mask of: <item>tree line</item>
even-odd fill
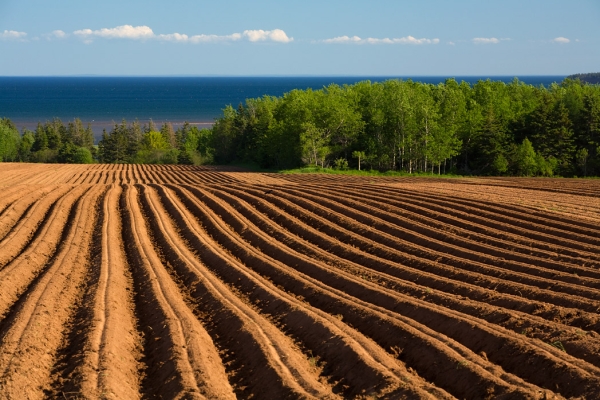
[[[34,131],[24,130],[21,134],[9,119],[0,119],[0,161],[85,163],[167,163],[171,164],[234,163],[254,163],[264,168],[281,169],[308,166],[404,171],[408,173],[452,173],[484,175],[555,176],[600,176],[600,86],[585,84],[579,80],[568,79],[548,87],[528,85],[516,79],[507,84],[500,81],[482,80],[473,85],[449,79],[438,85],[399,80],[374,83],[367,81],[341,86],[334,84],[319,90],[294,90],[279,97],[266,96],[247,100],[236,108],[228,105],[211,129],[199,129],[186,123],[176,131],[168,122],[159,128],[152,122],[142,125],[137,121],[117,124],[94,145],[92,130],[77,119],[66,124],[57,119],[38,125]]]
[[[116,124],[108,134],[105,130],[98,145],[98,161],[105,163],[169,164],[185,164],[196,165],[210,163],[212,159],[211,140],[211,129],[199,129],[186,122],[175,131],[170,123],[164,123],[159,130],[152,121],[142,126],[136,121],[130,124],[123,120],[121,124]]]
[[[566,80],[548,87],[528,85],[516,79],[507,84],[500,81],[482,80],[473,85],[449,79],[438,85],[398,80],[375,83],[367,81],[345,86],[331,85],[320,90],[294,90],[280,97],[249,99],[235,109],[229,105],[212,127],[212,143],[215,163],[250,162],[266,168],[290,168],[306,165],[342,168],[364,168],[413,172],[475,174],[479,175],[574,176],[600,175],[600,86],[584,84],[577,80]]]
[[[77,119],[64,125],[58,118],[44,124],[38,123],[37,127],[33,132],[25,128],[20,135],[17,128],[9,119],[3,118],[0,122],[0,161],[11,161],[53,163],[59,162],[64,163],[93,163],[96,152],[93,134],[90,126],[84,127],[81,121]]]
[[[87,164],[97,162],[107,163],[200,164],[211,162],[210,139],[211,135],[208,129],[200,129],[187,123],[175,131],[170,123],[164,123],[159,130],[152,121],[142,126],[137,120],[129,124],[125,121],[115,125],[108,133],[104,130],[101,140],[95,146],[93,133],[89,123],[85,128],[79,118],[65,124],[58,118],[39,124],[33,132],[25,128],[20,135],[16,126],[8,118],[0,119],[0,161],[40,162],[45,163],[74,163]]]

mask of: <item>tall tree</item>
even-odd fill
[[[171,148],[177,148],[177,139],[172,124],[169,122],[165,122],[162,126],[160,131]]]
[[[16,161],[18,158],[21,139],[18,131],[9,119],[0,119],[0,161]]]

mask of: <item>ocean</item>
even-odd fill
[[[10,118],[20,129],[25,128],[33,130],[37,124],[57,117],[66,122],[79,117],[86,126],[89,122],[97,139],[104,129],[109,130],[124,119],[129,122],[137,119],[143,124],[151,119],[158,125],[170,121],[176,128],[187,121],[200,127],[210,127],[213,121],[221,115],[224,107],[229,104],[236,106],[247,98],[256,98],[264,95],[279,96],[294,89],[318,89],[333,83],[341,85],[367,80],[375,82],[398,78],[436,84],[445,81],[448,77],[406,77],[378,77],[0,77],[0,117]],[[566,76],[520,76],[520,80],[528,84],[546,86],[554,82],[561,82]],[[455,80],[475,83],[482,78],[510,82],[514,76],[457,76]]]

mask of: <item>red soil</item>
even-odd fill
[[[507,399],[600,398],[600,183],[589,180],[384,178],[317,175],[285,175],[250,173],[230,168],[179,166],[99,165],[94,166],[1,164],[0,176],[0,397],[9,399],[148,398],[429,398]]]

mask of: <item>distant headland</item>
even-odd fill
[[[582,82],[592,84],[600,84],[600,72],[598,73],[588,73],[576,74],[568,76],[567,79],[580,79]]]

